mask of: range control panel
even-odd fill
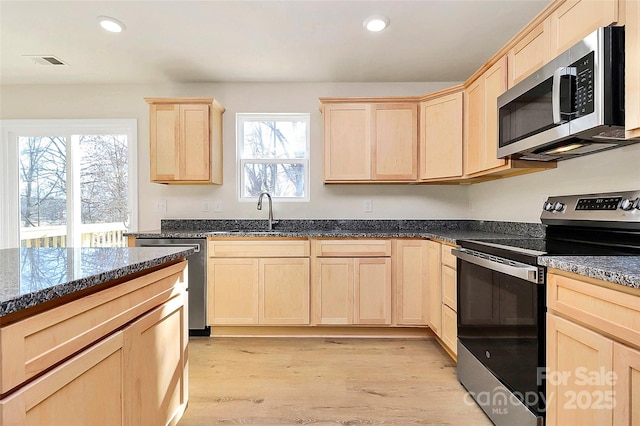
[[[636,191],[627,191],[611,193],[602,193],[578,195],[556,196],[551,196],[543,203],[541,217],[542,223],[562,223],[574,221],[605,222],[618,222],[622,225],[626,223],[640,223],[640,190]]]

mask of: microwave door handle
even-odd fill
[[[560,107],[561,99],[560,100],[561,92],[561,79],[565,69],[564,67],[560,67],[554,71],[553,75],[552,86],[552,102],[553,124],[561,124],[567,121],[562,119]]]

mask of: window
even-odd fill
[[[136,209],[135,160],[137,128],[135,120],[13,120],[2,122],[5,155],[2,161],[9,187],[2,201],[4,217],[0,225],[5,236],[0,244],[7,247],[18,245],[24,247],[88,247],[127,246],[127,239],[122,234],[135,225]]]
[[[309,128],[310,118],[309,114],[237,114],[237,141],[239,165],[239,200],[252,200],[258,197],[260,193],[265,191],[281,201],[309,201]]]

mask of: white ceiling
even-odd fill
[[[464,81],[548,4],[550,0],[389,0],[385,1],[345,0],[226,1],[212,0],[133,1],[125,0],[97,1],[93,0],[61,1],[0,0],[0,84],[65,84],[243,82],[410,82]],[[390,27],[379,33],[369,33],[362,26],[364,19],[373,14],[383,14],[390,18]],[[96,18],[99,14],[111,16],[125,23],[128,30],[119,34],[108,33],[100,28]],[[23,55],[54,55],[69,65],[60,67],[39,65]]]

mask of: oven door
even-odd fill
[[[509,398],[515,397],[537,418],[543,418],[545,386],[543,370],[545,366],[545,268],[504,259],[465,249],[458,249],[453,251],[457,258],[458,326],[458,343],[463,352],[471,355],[477,365],[471,370],[485,369],[510,393]],[[468,368],[459,354],[458,370]],[[508,402],[508,407],[498,407],[498,410],[515,411]],[[486,392],[494,390],[495,386],[489,385]]]

